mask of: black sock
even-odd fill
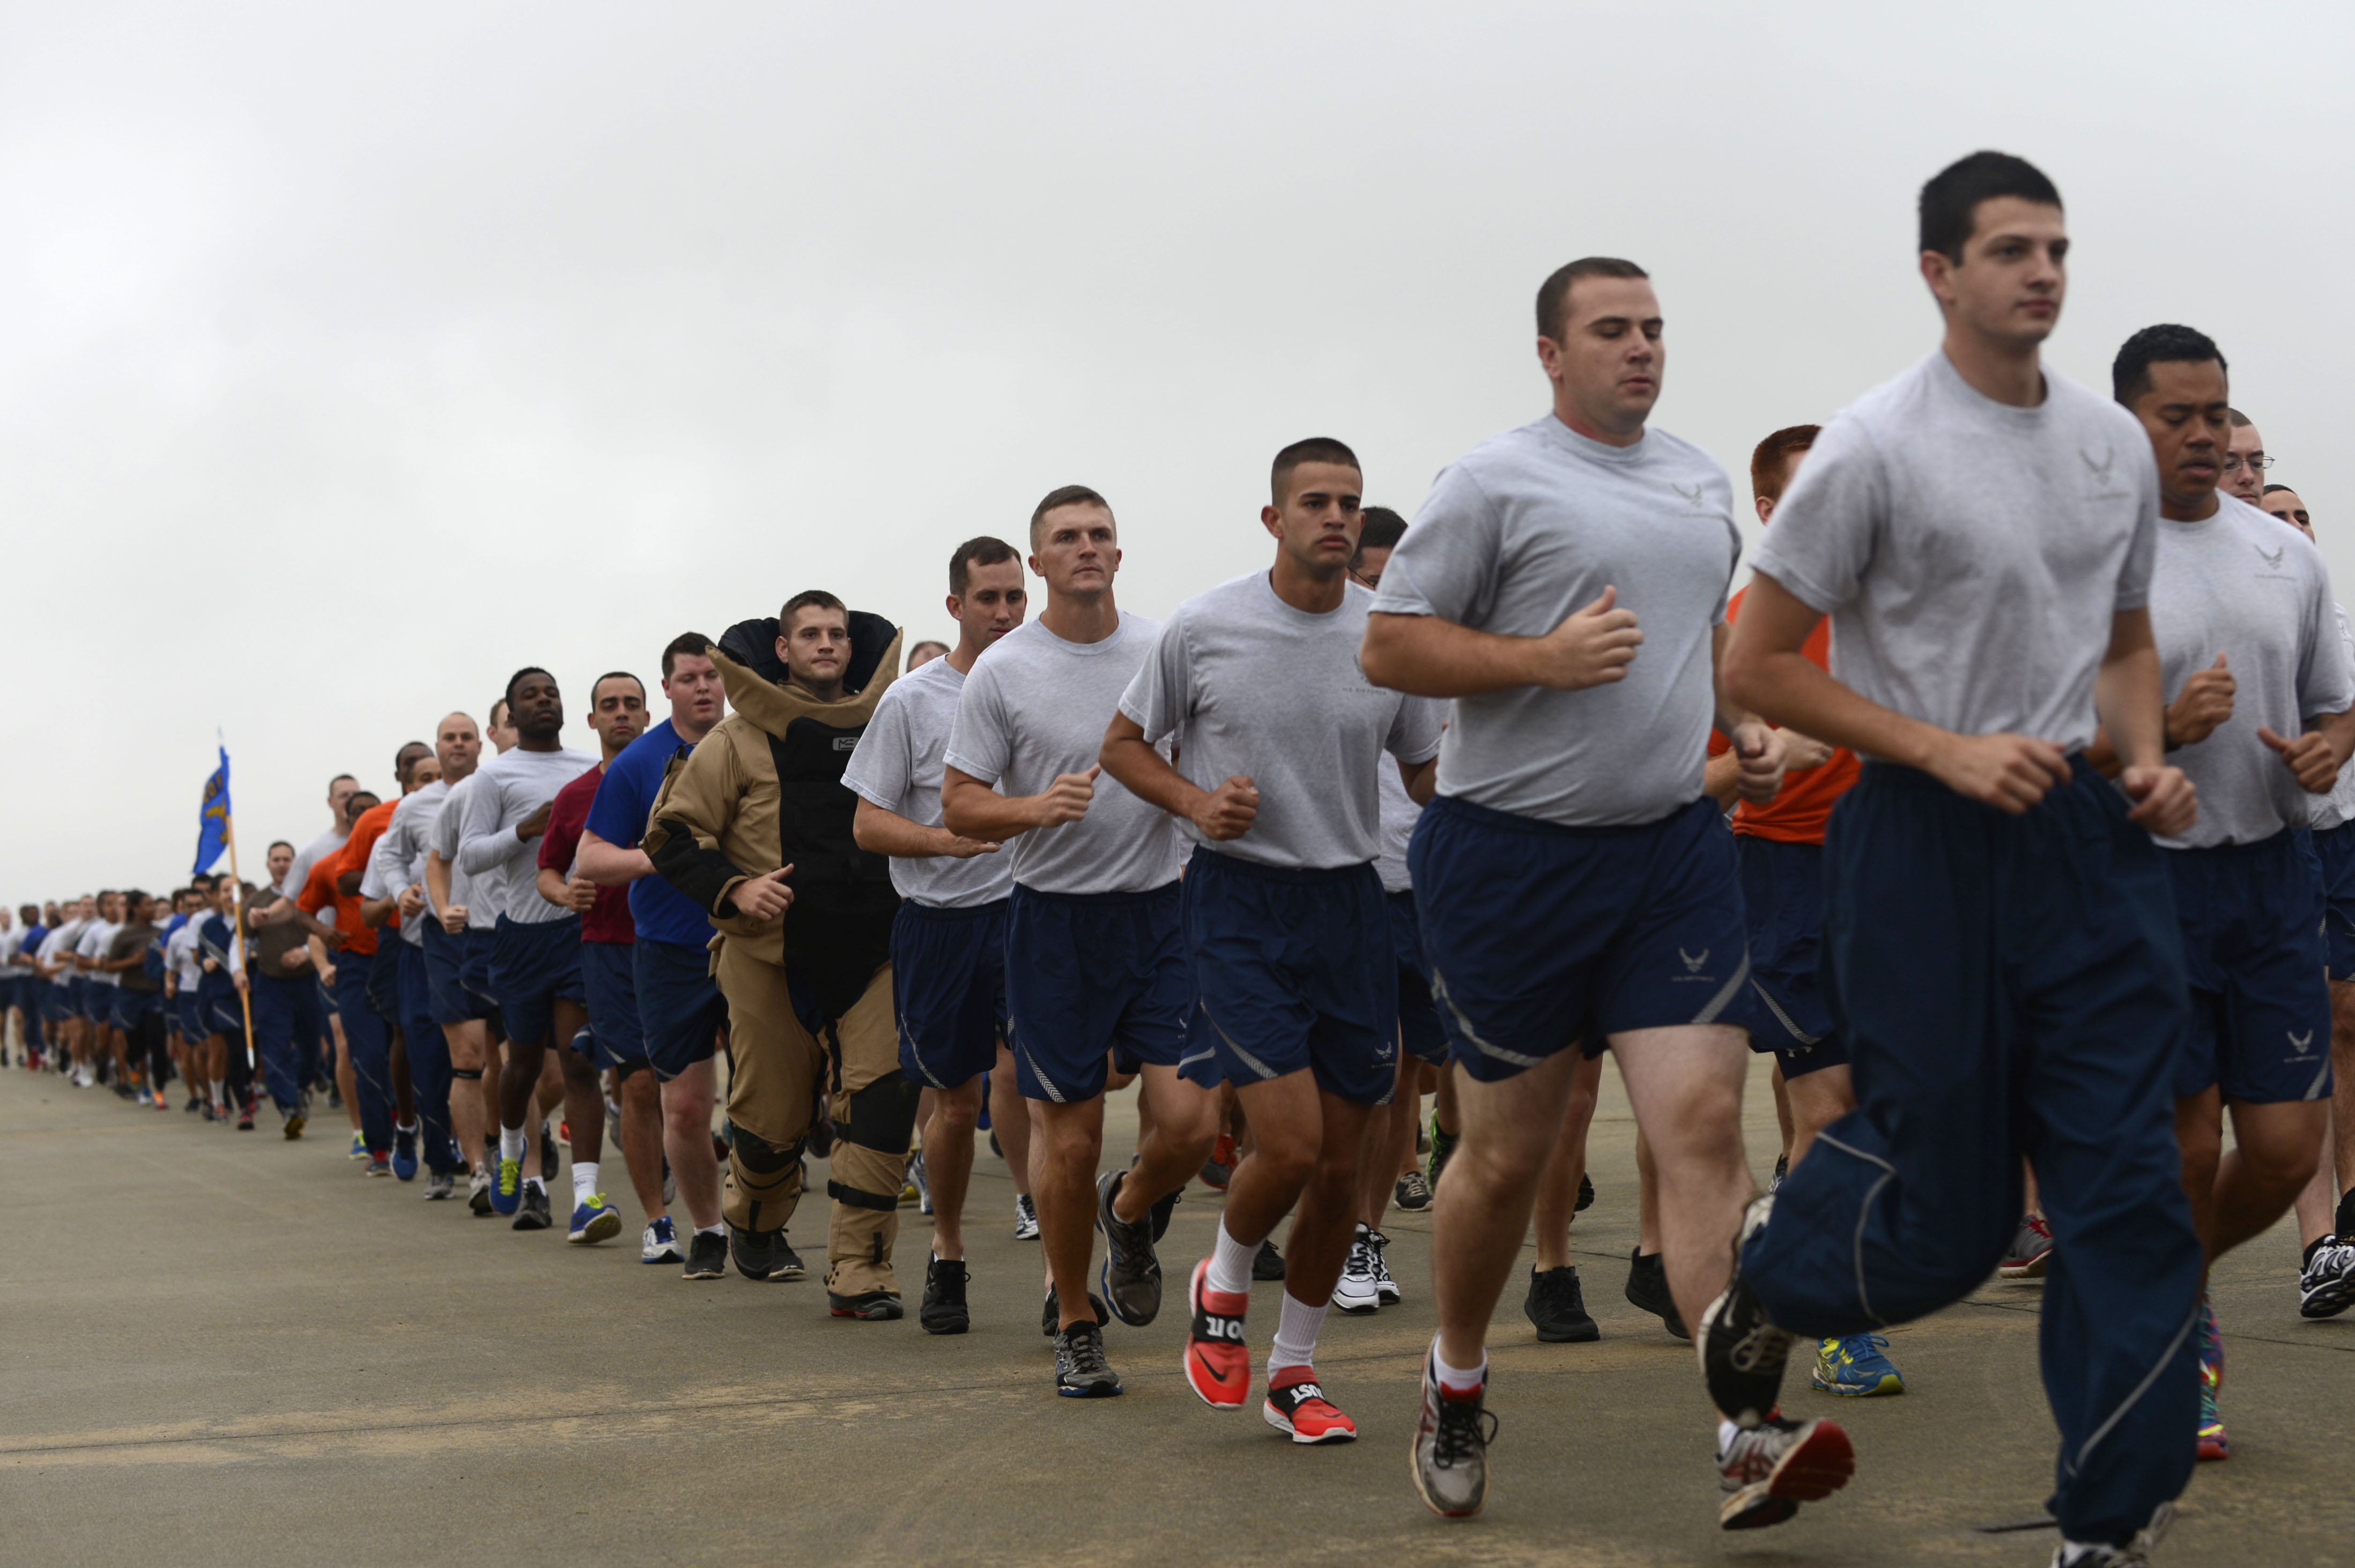
[[[2342,1239],[2355,1239],[2355,1189],[2351,1189],[2342,1196],[2338,1207],[2334,1221],[2336,1233]]]

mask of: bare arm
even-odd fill
[[[880,806],[862,796],[857,801],[853,827],[854,839],[859,848],[898,859],[968,858],[998,850],[995,842],[963,837],[944,827],[926,827]]]
[[[1141,726],[1124,714],[1114,715],[1099,753],[1099,766],[1140,798],[1194,824],[1209,839],[1223,841],[1241,837],[1255,818],[1259,795],[1252,780],[1241,774],[1228,778],[1214,791],[1206,791],[1187,779],[1146,740]]]
[[[1092,796],[1094,780],[1102,771],[1100,764],[1082,773],[1060,774],[1046,792],[1037,795],[1010,797],[1000,795],[993,787],[951,765],[945,768],[941,795],[944,823],[951,832],[968,838],[998,844],[1031,828],[1056,826],[1082,817]]]
[[[1732,787],[1741,798],[1762,805],[1772,801],[1779,793],[1785,764],[1784,742],[1780,734],[1736,700],[1729,691],[1724,675],[1725,656],[1731,639],[1731,627],[1722,622],[1712,627],[1712,686],[1718,726],[1731,742],[1727,755],[1734,760]]]
[[[1524,686],[1544,686],[1570,691],[1621,680],[1644,639],[1632,612],[1615,607],[1615,587],[1609,589],[1542,637],[1518,637],[1479,631],[1433,616],[1376,613],[1369,615],[1359,656],[1360,667],[1372,684],[1423,696],[1453,698]]]
[[[576,848],[576,869],[581,876],[602,886],[623,886],[654,873],[651,859],[641,848],[624,848],[602,838],[592,831],[584,827]]]
[[[1427,805],[1435,792],[1437,760],[1435,755],[1420,763],[1410,764],[1402,761],[1397,762],[1401,779],[1410,798],[1418,805]]]
[[[2116,612],[2110,644],[2095,680],[2096,711],[2123,767],[2117,782],[2136,803],[2128,816],[2158,836],[2177,836],[2189,829],[2196,818],[2197,804],[2193,787],[2179,769],[2165,764],[2166,728],[2162,670],[2147,608]]]
[[[2355,711],[2310,717],[2303,732],[2294,740],[2276,735],[2267,728],[2259,727],[2258,738],[2281,757],[2305,791],[2320,795],[2330,792],[2355,743]]]

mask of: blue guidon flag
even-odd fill
[[[200,812],[199,837],[194,870],[197,875],[209,871],[227,849],[230,825],[229,761],[224,745],[219,752],[219,764],[205,784]]]

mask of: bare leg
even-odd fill
[[[975,1136],[981,1103],[981,1080],[978,1076],[952,1089],[927,1091],[932,1100],[932,1118],[923,1130],[927,1176],[933,1210],[932,1254],[945,1260],[963,1260],[962,1218],[973,1168]]]
[[[2210,1263],[2271,1227],[2286,1211],[2315,1169],[2328,1105],[2320,1101],[2256,1104],[2236,1101],[2231,1105],[2235,1147],[2220,1160],[2206,1240]]]
[[[1018,1196],[1028,1196],[1031,1192],[1031,1167],[1030,1157],[1031,1124],[1028,1110],[1016,1084],[1016,1069],[1010,1051],[1001,1042],[997,1050],[996,1064],[989,1076],[992,1130],[996,1133]]]
[[[649,1221],[664,1213],[663,1187],[664,1125],[660,1090],[651,1069],[642,1067],[620,1078],[617,1098],[622,1117],[616,1135],[641,1211]]]
[[[1657,1180],[1662,1253],[1670,1287],[1685,1323],[1698,1325],[1708,1304],[1722,1290],[1731,1273],[1731,1244],[1753,1189],[1741,1131],[1741,1099],[1750,1053],[1743,1031],[1720,1024],[1633,1030],[1612,1038],[1636,1119],[1651,1149]]]
[[[477,1081],[453,1078],[450,1100],[453,1131],[470,1170],[483,1168],[484,1102]],[[453,1072],[484,1072],[486,1031],[481,1021],[442,1025]]]
[[[1600,1057],[1582,1061],[1574,1074],[1560,1135],[1539,1177],[1533,1208],[1537,1270],[1543,1272],[1571,1265],[1568,1244],[1581,1179],[1585,1171],[1587,1139],[1598,1098],[1602,1062]]]
[[[1114,1216],[1128,1222],[1144,1219],[1155,1200],[1181,1189],[1195,1176],[1216,1137],[1216,1100],[1212,1093],[1178,1076],[1175,1067],[1148,1064],[1143,1068],[1140,1090],[1140,1133],[1135,1161],[1114,1201]]]
[[[1033,1130],[1033,1189],[1049,1275],[1058,1298],[1061,1328],[1093,1318],[1088,1301],[1088,1267],[1092,1248],[1095,1205],[1094,1180],[1101,1156],[1103,1101],[1098,1096],[1076,1103],[1029,1102],[1038,1119]]]
[[[1435,1197],[1431,1269],[1439,1321],[1439,1356],[1449,1365],[1472,1369],[1483,1364],[1487,1324],[1527,1233],[1538,1173],[1558,1137],[1579,1060],[1576,1049],[1562,1051],[1513,1078],[1490,1083],[1451,1073],[1461,1142],[1450,1160]]]
[[[2336,1231],[2336,1211],[2343,1194],[2355,1187],[2355,983],[2329,982],[2332,1014],[2331,1048],[2335,1088],[2316,1171],[2297,1200],[2301,1249]]]
[[[1787,1082],[1778,1059],[1772,1072],[1771,1080],[1781,1141],[1781,1156],[1787,1168],[1796,1166],[1801,1150],[1796,1141],[1796,1126]]]
[[[718,1164],[711,1138],[711,1119],[715,1103],[715,1070],[711,1059],[694,1063],[660,1089],[664,1144],[681,1201],[696,1229],[707,1229],[720,1224],[721,1210]]]
[[[1857,1107],[1851,1069],[1847,1065],[1835,1063],[1787,1081],[1787,1100],[1793,1125],[1785,1136],[1791,1168],[1796,1168],[1821,1130]]]

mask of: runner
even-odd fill
[[[2229,443],[2222,461],[2219,487],[2222,493],[2254,506],[2259,504],[2263,492],[2264,472],[2272,467],[2275,460],[2265,453],[2262,436],[2248,416],[2237,410],[2230,410],[2227,416],[2230,423]]]
[[[793,596],[774,619],[741,623],[710,653],[736,712],[720,722],[662,787],[644,843],[659,874],[709,914],[720,933],[714,972],[730,1017],[730,1168],[723,1197],[736,1266],[749,1279],[794,1277],[800,1268],[783,1234],[802,1190],[802,1161],[824,1083],[835,1134],[829,1157],[828,1310],[836,1317],[890,1321],[904,1313],[890,1255],[918,1089],[898,1065],[889,948],[898,901],[887,861],[855,846],[856,797],[839,781],[852,752],[899,666],[900,633],[876,615],[851,613],[832,594],[814,589]]]
[[[966,677],[982,653],[1023,623],[1028,599],[1020,556],[1010,544],[985,535],[958,545],[949,562],[947,613],[961,627],[956,648],[921,665],[882,696],[843,776],[844,784],[859,797],[852,827],[860,848],[890,857],[890,879],[900,898],[890,942],[900,1071],[930,1090],[933,1113],[922,1129],[934,1233],[919,1319],[929,1334],[964,1333],[970,1326],[962,1223],[986,1072],[996,1064],[1007,1036],[1005,932],[1012,870],[996,844],[960,837],[941,825],[940,791],[943,757]]]
[[[577,915],[588,1027],[568,1038],[568,1069],[614,1074],[619,1113],[615,1132],[634,1191],[649,1223],[664,1216],[661,1111],[658,1089],[649,1068],[632,976],[634,932],[623,891],[604,888],[580,873],[575,863],[585,821],[609,766],[647,727],[644,685],[634,675],[614,671],[592,685],[588,722],[601,743],[601,760],[558,793],[537,853],[536,887],[541,898]],[[602,1092],[589,1126],[570,1120],[573,1200],[567,1239],[576,1244],[595,1244],[620,1233],[623,1221],[600,1188],[604,1103]]]
[[[1313,1349],[1346,1260],[1365,1243],[1358,1183],[1373,1110],[1390,1103],[1398,1077],[1397,962],[1380,873],[1382,752],[1394,757],[1412,798],[1429,799],[1442,728],[1441,704],[1369,686],[1356,662],[1372,595],[1348,581],[1359,540],[1361,469],[1349,447],[1316,437],[1278,452],[1260,522],[1276,541],[1273,566],[1187,600],[1160,631],[1105,733],[1102,760],[1111,776],[1170,814],[1196,845],[1187,866],[1181,918],[1196,991],[1181,1076],[1205,1089],[1199,1119],[1208,1125],[1211,1088],[1231,1082],[1254,1135],[1254,1149],[1232,1175],[1212,1254],[1196,1265],[1188,1292],[1194,1320],[1181,1361],[1194,1392],[1214,1410],[1241,1409],[1252,1377],[1243,1327],[1256,1249],[1295,1206],[1280,1317],[1268,1362],[1263,1419],[1299,1444],[1354,1440],[1357,1425],[1327,1398],[1313,1369]],[[1151,1257],[1147,1216],[1119,1215],[1120,1173],[1100,1181],[1100,1225],[1108,1239],[1103,1294],[1121,1311],[1138,1262]],[[1176,766],[1156,747],[1174,744]]]
[[[317,1050],[306,1050],[299,1037],[296,1043],[297,1056],[312,1070],[305,1074],[304,1088],[325,1087],[331,1109],[344,1109],[351,1128],[351,1158],[363,1161],[368,1157],[353,1083],[348,1043],[324,951],[314,955],[314,972],[319,976],[318,1007],[326,1023]],[[328,829],[298,850],[282,878],[275,885],[275,892],[290,901],[298,901],[316,860],[339,849],[350,832],[349,797],[360,788],[353,775],[338,774],[326,786],[332,822]]]
[[[1742,1422],[1770,1421],[1791,1330],[1819,1336],[1870,1332],[1934,1311],[1984,1282],[2020,1214],[2022,1156],[2034,1164],[2061,1255],[2043,1289],[2042,1371],[2062,1445],[2054,1497],[2062,1564],[2129,1563],[2162,1525],[2192,1466],[2200,1250],[2179,1180],[2169,1091],[2187,1012],[2168,872],[2150,836],[2190,828],[2197,797],[2166,756],[2159,667],[2147,604],[2160,502],[2148,437],[2132,415],[2039,364],[2063,301],[2068,240],[2058,192],[2021,159],[1980,152],[1943,171],[1922,190],[1920,268],[1945,317],[1941,349],[1849,408],[1819,437],[1767,534],[1725,667],[1728,687],[1774,720],[1875,760],[1843,800],[1828,838],[1825,971],[1861,1103],[1745,1221],[1735,1276],[1695,1328],[1721,1407]],[[2114,787],[2081,757],[2099,720],[2124,765]],[[1806,641],[1825,613],[1834,617],[1833,674],[1805,657]]]
[[[282,1135],[290,1141],[300,1137],[308,1116],[308,1083],[316,1077],[320,1039],[326,1033],[321,983],[309,947],[310,937],[325,938],[334,929],[299,910],[295,900],[275,891],[291,879],[296,853],[290,842],[271,844],[265,859],[271,884],[246,911],[246,925],[254,944],[251,997],[257,1044],[270,1093],[282,1117]]]
[[[1646,274],[1626,261],[1591,257],[1559,269],[1538,293],[1539,356],[1555,394],[1550,415],[1492,441],[1445,471],[1391,561],[1367,633],[1363,662],[1375,682],[1458,700],[1441,755],[1439,792],[1417,827],[1410,856],[1426,957],[1458,1070],[1463,1136],[1437,1197],[1433,1271],[1442,1328],[1426,1360],[1413,1476],[1426,1504],[1448,1518],[1476,1513],[1485,1497],[1485,1328],[1529,1221],[1531,1182],[1556,1144],[1582,1054],[1612,1049],[1658,1172],[1665,1271],[1688,1321],[1720,1286],[1749,1181],[1740,1124],[1746,1042],[1723,1015],[1747,979],[1738,872],[1717,805],[1702,794],[1705,741],[1713,718],[1742,755],[1743,798],[1773,799],[1784,767],[1781,738],[1712,687],[1727,589],[1740,546],[1726,475],[1700,450],[1646,425],[1664,368],[1660,311]],[[1828,1422],[1786,1423],[1719,1401],[1754,1429],[1720,1432],[1726,1529],[1773,1523],[1843,1483],[1851,1465],[1847,1437]],[[1785,1477],[1779,1496],[1752,1479],[1760,1466]]]
[[[477,742],[471,721],[460,715],[438,726],[433,752],[411,763],[406,794],[395,808],[372,850],[359,889],[363,919],[373,925],[397,924],[399,943],[379,942],[379,965],[389,956],[394,966],[395,1008],[412,1096],[413,1122],[395,1128],[395,1171],[399,1176],[405,1148],[412,1169],[420,1149],[428,1171],[426,1200],[445,1200],[453,1194],[455,1172],[467,1161],[452,1130],[452,1058],[450,1043],[434,1012],[425,945],[429,929],[439,924],[428,910],[424,890],[426,840],[450,794],[446,768],[463,752],[469,772]]]
[[[544,1230],[553,1222],[545,1182],[553,1173],[539,1141],[527,1139],[546,1053],[551,1042],[568,1042],[587,1020],[579,951],[579,916],[539,896],[532,858],[549,822],[557,791],[598,763],[594,756],[562,747],[563,706],[556,678],[535,666],[511,676],[504,697],[518,735],[517,746],[480,767],[465,801],[455,864],[474,880],[473,895],[498,912],[490,957],[489,989],[497,1000],[507,1038],[506,1058],[499,1081],[499,1163],[490,1199],[496,1212],[514,1216],[514,1230]],[[570,1051],[559,1051],[565,1112],[578,1147],[595,1151],[589,1129],[602,1141],[602,1097],[592,1069]]]
[[[119,1086],[143,1106],[151,1104],[150,1086],[154,1085],[154,1103],[161,1103],[171,1061],[164,1044],[160,950],[161,933],[155,925],[156,901],[143,891],[133,890],[120,895],[125,921],[113,934],[101,961],[101,969],[113,977],[111,1020],[124,1069]]]
[[[203,974],[198,943],[199,923],[210,913],[206,884],[185,889],[179,900],[183,919],[165,942],[166,999],[171,1008],[180,1047],[179,1070],[190,1094],[183,1109],[192,1113],[202,1110],[206,1041],[210,1032],[200,1004]]]
[[[449,791],[424,833],[426,895],[434,916],[425,942],[432,1009],[450,1050],[453,1080],[452,1123],[470,1170],[469,1209],[477,1218],[492,1214],[491,1192],[497,1159],[496,1091],[498,1076],[494,1030],[496,1010],[489,990],[489,951],[495,935],[496,913],[454,864],[465,803],[474,789],[484,739],[502,751],[512,745],[512,731],[494,724],[486,736],[478,733],[469,715],[452,713],[438,727]],[[503,699],[491,709],[496,719],[505,708]]]
[[[2139,419],[2156,453],[2162,520],[2149,595],[2166,690],[2176,693],[2166,712],[2167,746],[2199,794],[2200,816],[2190,830],[2162,839],[2180,925],[2192,1017],[2174,1083],[2185,1188],[2209,1264],[2279,1220],[2313,1176],[2329,1108],[2332,1008],[2327,983],[2326,912],[2319,869],[2304,831],[2355,749],[2355,667],[2342,642],[2320,553],[2248,504],[2217,492],[2221,456],[2229,440],[2227,365],[2213,341],[2189,327],[2161,325],[2130,336],[2113,363],[2115,397]],[[2231,1448],[2215,1404],[2222,1376],[2222,1344],[2213,1307],[2203,1296],[2198,1444],[2201,1459],[2224,1459]],[[2087,754],[2105,773],[2115,767],[2104,738]],[[2222,1122],[2230,1107],[2236,1147],[2224,1155]]]
[[[229,1062],[233,1047],[240,1057],[244,1047],[243,1008],[238,995],[248,987],[244,944],[235,933],[241,890],[225,874],[216,881],[210,912],[197,923],[200,977],[197,994],[198,1024],[205,1030],[203,1079],[209,1093],[204,1118],[219,1125],[230,1121]]]
[[[2307,505],[2290,485],[2268,483],[2264,488],[2259,505],[2269,515],[2303,533],[2310,541],[2316,539]]]
[[[372,791],[357,790],[345,797],[349,827],[343,844],[312,865],[294,901],[298,910],[315,918],[331,910],[336,941],[316,938],[335,957],[320,970],[337,1005],[344,1061],[348,1063],[353,1088],[346,1102],[359,1119],[366,1176],[391,1177],[393,1111],[389,1067],[389,1042],[386,1025],[368,996],[378,944],[378,933],[362,921],[357,891],[344,891],[339,880],[345,871],[364,869],[348,863],[357,841],[363,856],[372,847],[378,829],[363,837],[361,825],[382,803]]]
[[[121,895],[113,890],[101,890],[95,899],[95,918],[83,926],[73,951],[76,971],[82,983],[80,996],[86,1044],[81,1057],[85,1069],[85,1088],[101,1081],[116,1085],[127,1095],[129,1087],[122,1083],[121,1049],[112,1026],[112,997],[120,977],[99,967],[109,944],[122,925]]]
[[[642,1235],[641,1262],[650,1264],[682,1262],[684,1278],[710,1281],[724,1275],[728,1249],[710,1128],[716,1096],[713,1060],[727,1019],[708,949],[714,929],[703,912],[659,876],[638,844],[670,764],[702,741],[725,715],[725,696],[708,637],[691,631],[674,639],[663,651],[661,685],[670,713],[606,764],[577,848],[580,874],[608,887],[627,887],[633,933],[631,984],[649,1067],[659,1086],[664,1154],[693,1230],[683,1253],[670,1214],[654,1214]],[[799,1278],[804,1270],[780,1232],[769,1278]]]
[[[1159,624],[1118,610],[1113,586],[1122,560],[1113,510],[1096,491],[1072,485],[1049,493],[1031,514],[1028,565],[1048,589],[1043,613],[998,640],[968,673],[943,760],[943,826],[966,839],[1012,845],[1007,949],[1007,1004],[1019,1089],[1031,1106],[1033,1189],[1050,1281],[1041,1326],[1055,1335],[1058,1393],[1071,1398],[1118,1395],[1123,1386],[1104,1356],[1101,1328],[1111,1309],[1087,1291],[1091,1221],[1110,1224],[1107,1283],[1124,1322],[1148,1324],[1158,1312],[1160,1277],[1147,1215],[1183,1188],[1209,1153],[1216,1132],[1211,1099],[1178,1076],[1191,996],[1179,918],[1178,841],[1169,817],[1113,779],[1099,779],[1105,725],[1148,653]],[[1110,1066],[1141,1076],[1141,1109],[1152,1121],[1127,1171],[1098,1187],[1105,1083]]]

